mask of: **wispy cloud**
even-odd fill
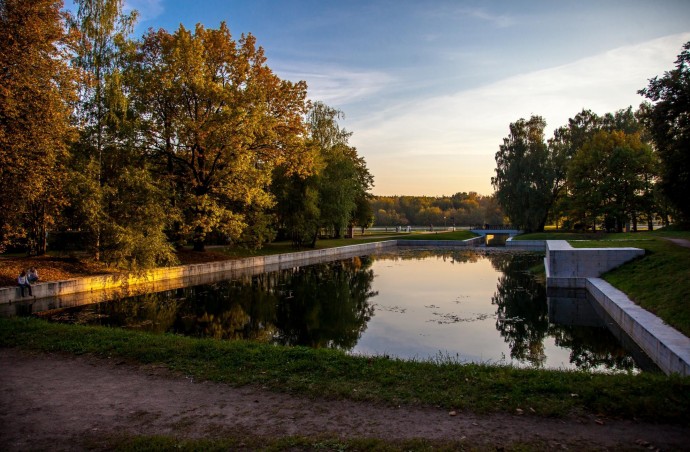
[[[499,28],[506,28],[512,26],[517,22],[515,18],[511,16],[502,14],[498,15],[492,14],[483,9],[477,8],[464,8],[457,11],[459,14],[477,18],[490,23]]]
[[[338,67],[316,66],[305,64],[299,65],[299,70],[292,65],[282,65],[278,62],[274,70],[283,78],[294,81],[303,80],[308,81],[308,93],[310,99],[324,102],[334,107],[338,107],[373,96],[395,80],[394,78],[384,72],[346,69]]]
[[[636,45],[623,47],[557,67],[512,77],[475,89],[431,98],[416,104],[393,105],[376,115],[357,118],[348,127],[354,131],[353,142],[369,162],[381,162],[394,156],[397,162],[408,158],[412,165],[423,155],[434,155],[439,166],[436,175],[447,172],[443,160],[446,155],[453,160],[458,156],[493,156],[502,140],[508,133],[509,124],[522,117],[526,118],[533,114],[541,115],[548,121],[547,135],[585,107],[601,114],[632,106],[636,108],[643,100],[636,92],[645,86],[649,79],[671,68],[684,42],[690,40],[690,32],[666,37]],[[386,180],[395,176],[382,164],[374,170],[378,180],[377,186],[385,190]],[[484,167],[465,168],[471,178],[483,173],[487,188],[493,169],[492,165]],[[486,165],[490,159],[480,159]]]

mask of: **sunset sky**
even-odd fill
[[[636,93],[653,77],[673,68],[682,44],[690,40],[690,1],[583,1],[346,0],[126,0],[127,7],[137,9],[141,14],[135,35],[139,37],[150,27],[174,31],[181,24],[192,29],[197,22],[214,29],[224,20],[236,38],[250,31],[265,50],[269,65],[281,78],[308,82],[309,97],[344,111],[346,117],[342,124],[353,133],[351,140],[375,177],[374,195],[448,195],[465,190],[487,195],[493,192],[490,181],[495,165],[494,156],[512,121],[538,113],[547,120],[547,136],[584,108],[600,114],[639,105],[644,99]]]

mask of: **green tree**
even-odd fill
[[[647,87],[640,90],[639,93],[654,103],[652,107],[647,109],[642,116],[648,125],[661,162],[661,176],[660,185],[664,193],[678,209],[682,221],[690,222],[690,198],[686,193],[690,183],[690,41],[683,45],[682,51],[678,56],[675,69],[665,72],[664,76],[651,78]]]
[[[60,11],[62,1],[48,0],[0,0],[0,212],[0,251],[10,244],[27,239],[30,253],[43,254],[46,250],[46,235],[49,227],[55,223],[60,207],[66,203],[63,187],[68,151],[68,142],[74,137],[70,121],[71,104],[75,95],[74,74],[68,64],[68,52],[74,41],[66,30],[65,16]]]
[[[622,231],[627,222],[636,218],[638,212],[645,209],[648,195],[651,194],[648,183],[654,172],[654,155],[650,147],[642,142],[638,133],[628,134],[618,130],[610,132],[601,130],[582,146],[572,160],[568,172],[568,182],[571,201],[572,215],[585,219],[586,224],[594,224],[603,220],[607,228]]]
[[[539,116],[533,116],[527,121],[522,119],[510,124],[510,135],[503,142],[495,156],[497,166],[495,170],[496,176],[491,179],[496,192],[496,198],[513,224],[527,231],[543,231],[549,212],[556,199],[563,181],[557,170],[561,167],[544,140],[545,121]]]
[[[318,189],[319,197],[318,205],[319,215],[319,227],[331,231],[336,238],[340,237],[343,229],[353,224],[359,198],[367,196],[367,192],[373,184],[373,176],[369,173],[364,159],[358,156],[356,149],[347,143],[352,133],[340,127],[337,121],[343,116],[342,112],[332,108],[320,102],[316,102],[312,107],[307,118],[311,144],[316,148],[322,166],[316,175],[313,181]],[[315,245],[317,231],[314,231],[314,239],[311,244]]]
[[[267,65],[263,50],[252,35],[243,35],[238,42],[233,40],[228,28],[223,22],[218,30],[207,29],[198,24],[193,33],[182,26],[172,35],[163,30],[150,32],[144,37],[135,68],[136,80],[133,84],[138,112],[142,119],[141,128],[142,145],[156,167],[161,179],[166,181],[174,194],[172,203],[183,211],[180,233],[191,235],[195,250],[203,250],[207,233],[219,231],[231,240],[239,240],[250,222],[250,218],[273,207],[274,199],[269,190],[275,168],[282,166],[288,174],[309,174],[312,162],[305,150],[303,139],[305,132],[302,118],[306,111],[306,84],[280,80]]]
[[[78,10],[73,26],[79,37],[73,65],[80,70],[80,89],[77,107],[77,119],[80,130],[80,138],[73,148],[75,159],[71,167],[76,178],[74,184],[93,190],[78,194],[102,202],[89,204],[90,210],[82,210],[81,226],[89,228],[91,240],[90,247],[96,260],[101,260],[101,249],[112,244],[102,244],[102,230],[109,222],[105,195],[119,177],[115,166],[121,168],[128,159],[119,155],[120,145],[117,140],[118,128],[125,107],[125,99],[121,85],[121,72],[124,62],[124,49],[128,44],[128,36],[131,32],[136,18],[136,12],[124,16],[122,0],[75,0]],[[80,176],[84,174],[89,174],[96,179],[97,184],[84,184]]]

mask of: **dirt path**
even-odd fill
[[[387,407],[348,401],[313,400],[265,391],[260,388],[238,388],[172,375],[167,369],[151,366],[139,366],[89,357],[76,357],[53,354],[36,354],[14,349],[0,349],[0,450],[80,450],[87,440],[92,442],[118,434],[145,435],[170,435],[178,438],[319,435],[337,438],[373,437],[385,440],[417,438],[462,441],[475,446],[502,447],[514,441],[533,442],[550,449],[572,448],[647,449],[682,449],[690,446],[690,432],[683,427],[610,420],[596,422],[593,418],[560,420],[504,414],[485,416],[462,413],[452,416],[444,410],[431,408]]]
[[[690,240],[679,238],[668,238],[664,237],[664,239],[670,241],[679,246],[690,248]]]

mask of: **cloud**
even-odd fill
[[[333,107],[339,107],[354,102],[371,97],[393,82],[394,78],[384,72],[374,71],[359,71],[330,66],[312,66],[301,64],[298,70],[288,66],[277,64],[275,70],[281,77],[293,81],[306,80],[308,84],[308,94],[310,99],[321,101]]]
[[[486,21],[492,24],[498,28],[505,28],[509,27],[513,25],[517,22],[513,17],[506,15],[494,15],[489,13],[482,9],[476,8],[469,8],[465,9],[462,9],[457,12],[463,15],[466,15]]]
[[[557,67],[512,77],[475,89],[435,97],[416,103],[398,103],[377,115],[381,120],[373,123],[370,116],[359,118],[351,127],[362,149],[370,147],[383,151],[394,143],[396,152],[445,154],[486,152],[499,144],[510,122],[535,114],[546,117],[550,129],[563,125],[584,107],[601,114],[630,106],[635,107],[644,100],[636,92],[647,84],[647,80],[671,68],[682,43],[690,39],[689,33],[667,37],[637,45],[622,47],[602,54]]]
[[[547,136],[584,108],[602,114],[631,106],[635,109],[644,99],[636,92],[647,85],[649,79],[672,68],[683,43],[690,40],[690,33],[683,33],[616,49],[564,65],[508,78],[476,89],[446,94],[418,102],[398,103],[377,114],[353,118],[348,127],[354,134],[351,141],[368,162],[376,162],[377,188],[389,193],[399,191],[393,188],[400,177],[389,174],[390,170],[383,162],[387,159],[395,158],[398,171],[418,173],[420,156],[432,157],[437,165],[436,178],[442,177],[451,161],[457,164],[457,157],[462,155],[478,164],[470,170],[465,168],[469,177],[476,178],[479,173],[487,183],[493,173],[493,156],[508,131],[509,123],[533,114],[543,116],[547,122]],[[454,190],[445,188],[439,192],[450,193]]]

